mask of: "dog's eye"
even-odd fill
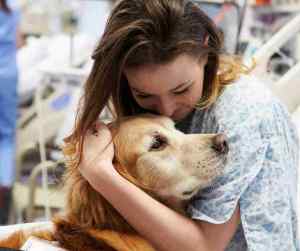
[[[157,134],[158,135],[154,135],[153,140],[153,141],[150,147],[150,151],[157,151],[161,150],[166,146],[167,142],[166,138],[162,136]]]

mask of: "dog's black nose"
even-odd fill
[[[212,148],[219,153],[224,154],[228,153],[229,149],[228,144],[226,138],[227,137],[223,134],[217,134],[212,140]]]

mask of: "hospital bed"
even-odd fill
[[[276,52],[289,40],[300,32],[300,13],[288,23],[281,29],[266,43],[253,55],[253,58],[246,59],[246,63],[251,67],[251,64],[255,64],[253,71],[254,75],[266,80],[266,83],[276,96],[286,105],[288,109],[291,113],[295,112],[297,108],[300,104],[300,61],[295,65],[286,73],[279,79],[274,82],[268,80],[268,75],[267,66],[271,56]]]
[[[44,85],[39,86],[35,92],[35,98],[32,107],[25,112],[19,120],[17,134],[18,138],[16,178],[13,188],[13,217],[12,221],[17,221],[23,218],[30,223],[34,218],[34,207],[61,209],[64,205],[64,196],[58,183],[57,172],[59,175],[58,165],[62,169],[63,164],[59,160],[54,162],[49,159],[49,151],[57,147],[54,143],[54,140],[63,126],[63,122],[69,112],[68,108],[70,105],[74,106],[71,102],[74,98],[86,76],[88,73],[80,69],[68,68],[60,68],[58,72],[51,68],[39,69],[43,72],[43,76]],[[24,175],[24,160],[29,152],[34,150],[39,157],[39,164],[30,168],[29,176]],[[51,217],[48,209],[47,217]],[[49,184],[50,177],[51,172],[51,184]],[[51,81],[54,77],[57,81]]]
[[[55,196],[59,188],[54,185],[47,186],[48,174],[45,170],[53,172],[57,163],[52,161],[52,157],[56,160],[62,157],[54,154],[58,147],[62,142],[62,138],[66,136],[66,130],[70,131],[70,123],[74,122],[74,117],[66,119],[71,122],[66,126],[65,119],[68,113],[75,114],[74,105],[79,98],[78,90],[90,70],[91,64],[90,57],[98,39],[93,32],[88,32],[83,28],[90,27],[88,20],[91,20],[89,8],[98,13],[107,12],[110,5],[109,1],[98,4],[94,3],[82,3],[81,15],[78,30],[72,37],[61,33],[39,38],[28,37],[27,45],[18,52],[18,61],[20,72],[20,80],[18,92],[22,111],[18,121],[17,136],[17,151],[16,158],[17,162],[16,179],[13,190],[13,206],[14,210],[10,222],[15,222],[24,218],[28,221],[33,220],[34,212],[32,202],[37,206],[59,208],[63,207],[63,196]],[[25,173],[31,172],[29,177],[24,180],[24,162],[32,152],[40,159],[40,163],[34,167],[26,168]],[[43,198],[47,198],[50,191],[51,198],[43,202]],[[47,209],[47,219],[51,216],[48,208]]]
[[[48,206],[52,208],[59,208],[63,207],[63,200],[62,196],[58,196],[58,187],[52,183],[49,189],[50,193],[50,199],[45,200],[49,196],[44,191],[43,186],[48,178],[41,178],[41,174],[45,168],[53,173],[56,171],[55,164],[48,161],[46,156],[50,150],[49,145],[54,146],[53,142],[65,119],[68,112],[68,108],[75,92],[81,86],[90,70],[90,61],[89,56],[94,46],[94,42],[89,40],[87,36],[79,35],[75,39],[79,42],[76,46],[76,52],[73,56],[72,65],[69,59],[68,41],[65,35],[59,35],[54,38],[44,38],[37,42],[34,38],[29,46],[19,53],[19,59],[21,76],[21,86],[19,90],[20,96],[26,99],[32,95],[31,105],[22,107],[21,113],[18,119],[17,130],[16,171],[16,177],[13,188],[12,212],[10,218],[12,222],[17,222],[25,217],[27,221],[33,220],[33,208],[30,203],[34,201],[34,205],[43,207],[48,200]],[[28,67],[32,75],[38,76],[35,85],[27,86],[27,78],[25,78]],[[30,154],[35,156],[37,160],[29,162],[38,164],[34,169],[25,162]],[[45,47],[45,44],[50,45],[47,49],[47,53],[39,55],[40,49]],[[31,56],[36,47],[38,56]],[[55,54],[55,50],[58,50],[58,56],[50,56]],[[26,63],[33,64],[28,66]]]

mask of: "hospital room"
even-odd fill
[[[0,251],[97,251],[300,251],[300,0],[0,0]]]

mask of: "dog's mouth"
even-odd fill
[[[215,182],[216,179],[222,175],[228,158],[227,154],[225,154],[217,157],[213,159],[212,160],[210,164],[215,167],[213,172],[203,180],[202,178],[201,181],[198,186],[188,188],[181,193],[181,196],[185,199],[183,200],[188,200],[190,199],[197,194],[199,190],[203,189]],[[201,182],[201,186],[200,184]]]
[[[185,196],[190,196],[197,190],[195,189],[191,190],[188,190],[183,192],[182,195]]]
[[[193,188],[191,188],[182,192],[181,195],[182,199],[184,200],[188,200],[190,199],[197,194],[200,188],[201,187],[197,186]]]

